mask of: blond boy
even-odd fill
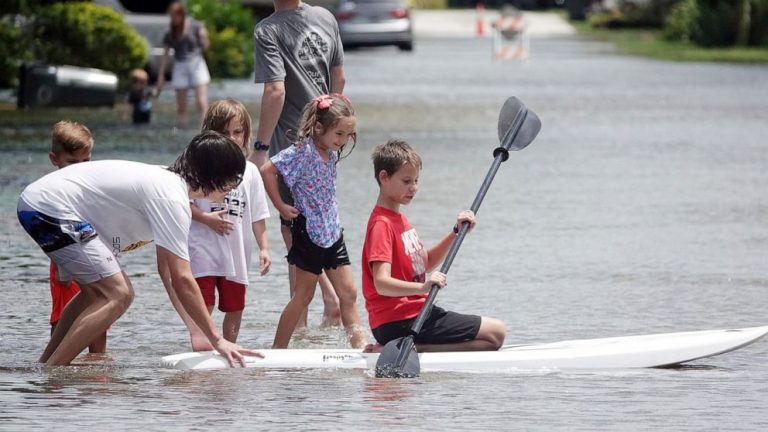
[[[66,121],[60,121],[53,126],[51,151],[49,153],[49,159],[54,166],[60,169],[78,163],[90,161],[94,142],[91,132],[87,127],[76,122]],[[59,273],[54,263],[50,263],[50,287],[52,299],[52,309],[50,321],[52,335],[55,329],[64,308],[71,299],[80,292],[80,288],[76,281],[70,280],[65,281],[59,280]],[[106,331],[89,345],[89,353],[104,353],[106,349]]]

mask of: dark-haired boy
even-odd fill
[[[79,283],[81,291],[65,308],[57,326],[40,360],[48,365],[65,365],[70,363],[82,350],[121,316],[131,304],[134,296],[132,285],[117,261],[117,254],[136,249],[153,241],[156,246],[158,271],[169,295],[183,318],[192,320],[204,333],[213,347],[233,365],[236,360],[244,366],[243,354],[260,355],[225,340],[217,331],[211,319],[190,269],[188,247],[188,235],[191,222],[189,199],[207,197],[218,200],[241,181],[245,166],[245,158],[240,148],[229,139],[216,132],[204,132],[194,138],[173,164],[167,168],[135,162],[114,160],[77,164],[49,174],[29,185],[19,197],[17,213],[23,227],[57,266],[62,278],[72,278]]]
[[[372,332],[379,345],[366,347],[367,352],[378,351],[389,341],[409,335],[414,320],[419,313],[433,284],[443,288],[446,284],[446,274],[438,272],[427,273],[443,261],[455,236],[454,231],[448,234],[432,248],[426,249],[407,219],[400,211],[400,206],[409,204],[417,194],[419,175],[422,165],[420,156],[405,141],[391,140],[376,147],[372,155],[375,177],[380,189],[376,205],[369,218],[362,255],[363,277],[363,291]],[[433,306],[420,332],[415,338],[418,351],[471,351],[496,350],[501,347],[506,335],[505,324],[497,319],[457,313]],[[468,222],[471,230],[475,224],[474,212],[464,211],[457,216],[456,227]]]

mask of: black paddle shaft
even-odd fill
[[[495,157],[493,162],[470,208],[470,210],[476,214],[501,164],[508,159],[510,147],[520,127],[513,128],[515,136],[509,137],[502,142],[502,146],[495,149],[493,153]],[[413,336],[416,336],[420,331],[426,319],[430,313],[439,289],[439,285],[433,284],[429,292],[427,299],[420,312],[413,324],[410,331]],[[440,268],[440,272],[447,273],[469,229],[469,224],[465,222],[460,228],[458,234],[452,243],[448,252],[446,258]],[[527,114],[527,110],[523,110],[520,115],[515,118],[515,123],[522,124],[525,120]]]

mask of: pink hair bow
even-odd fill
[[[312,100],[317,104],[318,109],[324,110],[330,108],[333,98],[329,95],[321,95]]]
[[[313,100],[317,105],[318,109],[323,110],[330,108],[334,97],[338,98],[343,100],[346,104],[351,105],[351,101],[345,96],[341,94],[337,93],[333,93],[332,95],[322,95],[315,98]]]

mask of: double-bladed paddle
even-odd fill
[[[509,151],[517,151],[527,147],[535,138],[541,129],[541,123],[537,115],[528,109],[520,100],[513,96],[507,99],[500,111],[498,123],[498,134],[500,145],[493,152],[494,160],[470,208],[476,214],[501,163],[507,160],[509,156]],[[420,364],[415,345],[415,336],[419,334],[423,325],[431,310],[439,289],[438,284],[433,284],[426,300],[412,326],[409,335],[388,342],[383,349],[378,358],[375,370],[376,376],[388,378],[417,377],[420,372]],[[463,223],[457,236],[454,240],[440,269],[441,273],[447,273],[469,228],[467,223]]]

